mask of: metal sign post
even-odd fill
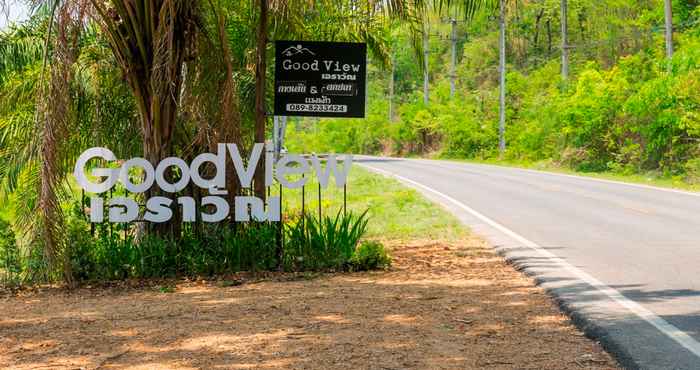
[[[363,43],[298,41],[275,41],[275,52],[274,113],[273,142],[275,159],[279,158],[284,149],[284,139],[288,116],[312,117],[365,118],[365,105],[367,98],[366,78],[367,70],[367,45]],[[319,182],[318,189],[318,218],[323,218],[322,201],[322,188]],[[343,184],[343,216],[347,213],[347,186]],[[305,215],[305,186],[302,185],[302,199],[301,210],[303,223]]]

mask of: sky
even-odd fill
[[[24,1],[18,0],[4,0],[5,6],[0,6],[0,30],[5,29],[9,23],[18,22],[24,20],[28,17],[28,7]],[[0,0],[0,4],[4,1]]]

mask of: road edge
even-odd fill
[[[596,341],[617,360],[620,366],[627,369],[666,368],[662,366],[658,367],[648,367],[649,364],[637,358],[628,350],[629,344],[625,346],[624,338],[610,330],[604,325],[598,324],[591,314],[582,309],[577,307],[574,300],[568,299],[555,288],[548,287],[546,277],[539,271],[518,260],[517,255],[497,246],[493,243],[489,243],[499,256],[519,271],[534,280],[535,284],[543,289],[547,295],[551,297],[562,313],[569,317],[573,325],[589,338]],[[460,218],[448,203],[468,209],[506,230],[496,230],[508,236],[520,238],[532,244],[537,245],[473,210],[461,202],[427,186],[388,171],[360,163],[360,166],[377,174],[392,178],[417,191],[435,203],[445,208],[454,215]],[[678,344],[693,358],[697,359],[696,355],[676,338],[659,329],[669,340]],[[603,291],[584,279],[579,279],[581,283],[585,284],[596,290]],[[630,309],[630,312],[637,314],[641,320],[651,324],[651,321]],[[689,366],[674,366],[673,369],[693,369]],[[490,241],[490,236],[474,233]],[[655,317],[666,324],[675,328],[660,317]],[[531,246],[529,248],[536,252],[542,252]],[[463,222],[466,226],[473,227],[470,223]],[[612,302],[619,304],[614,298],[610,297]],[[658,188],[654,190],[668,190]],[[431,195],[428,191],[435,193]],[[626,309],[625,305],[620,305]]]
[[[626,369],[641,369],[643,364],[635,360],[631,353],[619,341],[615,340],[611,332],[602,325],[597,324],[593,319],[579,309],[571,302],[557,293],[555,289],[546,286],[546,279],[542,278],[538,272],[527,266],[527,262],[520,262],[510,253],[501,249],[494,247],[497,254],[504,259],[504,261],[534,281],[535,285],[543,289],[545,293],[549,296],[563,314],[570,318],[573,325],[583,333],[586,337],[599,343],[606,352],[613,356],[620,366]]]

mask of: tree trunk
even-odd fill
[[[108,2],[91,0],[117,62],[124,74],[132,91],[140,117],[142,132],[144,157],[155,166],[173,153],[173,136],[176,124],[183,77],[183,68],[185,56],[197,32],[193,20],[196,2],[155,0],[112,0]],[[175,220],[170,222],[150,225],[150,231],[161,236],[179,236],[179,223]],[[154,186],[146,195],[163,195],[172,198],[177,197]],[[166,179],[170,180],[175,176],[171,170],[166,173]],[[135,10],[147,10],[142,14]]]
[[[453,18],[450,20],[451,26],[451,55],[450,78],[450,97],[453,98],[455,94],[456,88],[456,63],[457,55],[456,57],[457,49],[457,29],[456,31],[457,20]]]
[[[562,38],[561,42],[562,54],[562,63],[561,68],[562,80],[566,82],[568,80],[569,68],[568,29],[568,7],[567,0],[561,0],[561,26]]]
[[[54,63],[47,65],[48,54],[44,54],[44,59],[36,109],[35,123],[41,127],[40,148],[40,179],[36,211],[43,243],[44,258],[48,265],[46,278],[51,279],[50,273],[59,269],[65,283],[72,289],[75,285],[72,269],[70,246],[61,234],[65,231],[64,217],[59,196],[61,183],[64,174],[61,168],[62,154],[75,108],[70,96],[71,84],[75,77],[73,69],[79,55],[77,46],[81,28],[80,23],[83,19],[75,19],[74,16],[78,9],[72,7],[73,4],[54,4],[50,20],[49,36],[46,40],[46,51],[51,43]],[[57,31],[55,38],[50,38],[51,30],[55,20]],[[44,85],[44,73],[48,70],[50,74],[47,85]]]
[[[172,128],[174,128],[176,117],[172,114],[176,112],[176,101],[172,98],[161,101],[155,97],[150,97],[150,106],[156,108],[146,115],[142,115],[142,130],[144,134],[143,146],[144,156],[155,168],[159,162],[172,155]],[[174,226],[177,222],[173,219],[167,222],[161,223],[149,223],[149,231],[154,234],[161,237],[177,237],[178,233]],[[161,189],[154,182],[154,186],[147,192],[148,197],[161,196],[172,199],[176,206],[176,195],[165,192]],[[167,181],[172,183],[174,177],[171,169],[164,174]]]
[[[171,68],[156,69],[150,78],[150,82],[141,86],[144,93],[143,98],[149,108],[141,114],[143,137],[144,157],[155,167],[164,159],[170,157],[173,153],[173,133],[177,122],[178,105],[182,82],[182,67],[184,63],[184,47],[173,47],[170,53],[156,54],[155,65],[167,65]],[[175,217],[167,222],[150,224],[150,230],[156,235],[163,237],[179,237],[179,223]],[[150,191],[149,197],[160,196],[172,199],[176,205],[176,195],[164,191],[155,184]],[[172,168],[165,172],[165,180],[173,184],[175,176]]]
[[[664,9],[665,7],[665,35],[666,53],[668,60],[668,69],[670,73],[672,67],[671,60],[673,56],[674,51],[673,40],[673,29],[672,6],[672,0],[665,0]]]
[[[265,143],[266,119],[265,94],[266,80],[266,60],[267,32],[268,0],[260,0],[260,10],[257,40],[255,80],[255,143]],[[256,170],[254,180],[254,187],[255,195],[264,200],[266,197],[265,172],[265,167],[264,160],[261,159]]]
[[[505,19],[505,0],[500,0],[499,9],[499,26],[500,30],[499,35],[499,67],[500,79],[499,110],[499,153],[502,158],[505,153],[506,148],[505,133],[505,126],[506,114],[505,110],[506,86],[506,55],[505,32],[506,28]]]
[[[586,36],[585,21],[586,21],[585,17],[585,13],[581,11],[580,10],[578,16],[579,30],[580,38],[582,43],[585,43],[587,39]]]
[[[539,49],[539,42],[540,24],[542,17],[544,14],[544,9],[541,9],[539,13],[538,13],[536,17],[535,28],[535,32],[533,41],[535,49]]]
[[[552,50],[552,40],[551,23],[551,19],[548,19],[546,23],[547,33],[547,37],[548,43],[547,48],[548,54],[551,54]]]
[[[423,34],[424,72],[424,104],[427,106],[429,103],[429,51],[430,47],[429,40],[429,25],[427,21],[426,21]]]
[[[222,88],[221,104],[223,105],[220,118],[220,125],[223,129],[219,131],[223,133],[218,139],[218,143],[225,143],[232,142],[236,144],[241,151],[243,148],[240,126],[241,121],[238,97],[236,95],[236,85],[234,80],[232,58],[227,36],[226,35],[225,20],[222,14],[219,17],[219,35],[226,72],[225,79]],[[226,177],[227,181],[226,188],[229,199],[229,204],[233,207],[236,196],[240,194],[241,185],[232,165],[226,165]],[[230,217],[230,224],[235,225],[234,217]],[[212,152],[217,148],[210,148]]]
[[[393,122],[393,107],[394,91],[395,65],[396,61],[395,60],[394,51],[392,50],[391,73],[390,77],[389,94],[389,101],[388,118],[389,122]]]

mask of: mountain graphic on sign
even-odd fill
[[[303,47],[301,44],[297,44],[299,45],[289,47],[282,52],[282,55],[285,56],[290,57],[295,55],[302,54],[306,53],[310,55],[316,55],[312,51],[307,48]]]

